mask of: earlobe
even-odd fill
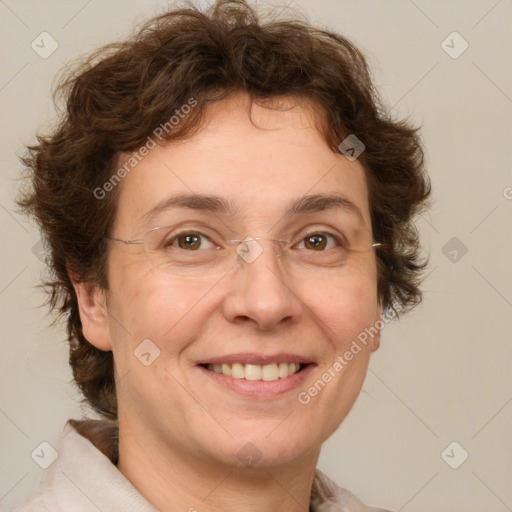
[[[101,350],[108,351],[112,350],[108,326],[108,314],[106,306],[106,299],[104,291],[97,285],[77,280],[71,273],[70,275],[77,298],[83,334],[86,339],[93,345]]]

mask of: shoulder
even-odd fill
[[[16,507],[10,512],[87,512],[103,510],[130,512],[156,512],[155,508],[141,495],[118,469],[115,464],[115,427],[107,422],[99,420],[89,420],[75,421],[71,420],[66,423],[57,451],[58,455],[54,462],[43,472],[39,491]]]
[[[64,427],[57,450],[57,456],[54,462],[46,468],[42,475],[39,488],[36,493],[27,498],[14,508],[10,512],[58,512],[68,510],[70,505],[75,512],[90,510],[91,503],[80,489],[89,482],[93,487],[101,483],[101,476],[107,474],[111,464],[101,447],[96,447],[76,428],[77,422],[70,419]]]
[[[38,493],[26,499],[21,503],[9,512],[49,512],[53,510],[51,506],[47,502],[45,494],[39,491]]]

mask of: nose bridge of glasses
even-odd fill
[[[263,237],[255,237],[249,236],[243,239],[229,240],[225,241],[234,246],[236,257],[238,262],[242,262],[251,263],[258,259],[264,251],[264,242],[271,242],[270,246],[275,252],[278,258],[283,254],[283,244],[290,243],[288,240],[278,239],[274,239]]]

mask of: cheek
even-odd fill
[[[378,305],[376,289],[376,282],[373,276],[356,276],[339,282],[331,281],[325,286],[317,287],[315,292],[311,293],[310,287],[306,300],[308,306],[319,320],[319,325],[324,327],[325,336],[330,340],[337,354],[345,350],[346,346],[351,344],[364,330],[374,325],[378,318]]]
[[[318,414],[324,421],[323,429],[326,438],[333,433],[352,408],[361,390],[367,371],[370,355],[371,338],[366,334],[378,319],[376,292],[373,280],[354,279],[348,280],[338,286],[329,286],[330,292],[314,301],[315,313],[321,321],[317,324],[324,327],[324,334],[330,345],[313,386],[317,386],[319,380],[326,384],[319,384],[322,390],[318,398],[318,407],[324,414]]]
[[[143,265],[136,266],[119,267],[112,273],[109,311],[113,320],[111,324],[111,332],[114,345],[122,343],[124,348],[128,337],[132,350],[140,343],[148,338],[167,353],[181,350],[180,340],[186,340],[194,329],[197,329],[200,324],[195,317],[200,311],[199,305],[210,288],[203,283],[174,279],[152,270],[145,270]],[[169,347],[169,340],[173,341],[172,347]]]

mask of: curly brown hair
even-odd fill
[[[365,59],[358,49],[341,35],[314,27],[298,15],[292,19],[274,18],[262,24],[255,11],[242,0],[220,0],[205,12],[189,5],[152,18],[130,40],[105,46],[79,61],[60,81],[53,96],[66,99],[58,125],[49,136],[37,136],[38,144],[28,146],[21,160],[27,170],[30,187],[17,201],[23,210],[37,219],[46,244],[51,275],[47,282],[50,308],[65,318],[74,380],[93,409],[107,419],[117,420],[113,353],[99,350],[87,341],[83,335],[77,300],[70,276],[108,288],[105,237],[113,224],[120,187],[115,187],[100,200],[95,192],[111,179],[120,156],[132,153],[142,147],[157,127],[168,121],[175,111],[194,97],[198,104],[171,130],[165,131],[160,143],[185,138],[200,129],[207,105],[240,90],[249,93],[254,101],[290,96],[312,100],[324,113],[324,138],[336,153],[339,145],[350,133],[364,142],[366,149],[359,158],[366,171],[374,239],[384,244],[377,252],[377,292],[384,308],[404,312],[421,301],[420,281],[426,262],[422,260],[414,217],[425,207],[430,191],[430,183],[424,169],[424,157],[417,131],[407,120],[393,120],[375,91]]]

